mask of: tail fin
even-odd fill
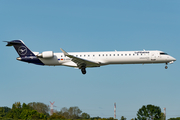
[[[31,56],[35,56],[33,52],[26,46],[22,40],[15,40],[11,41],[10,42],[8,41],[4,41],[8,43],[7,44],[6,46],[13,46],[19,55],[20,57]]]

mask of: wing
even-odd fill
[[[72,56],[74,55],[69,55],[67,52],[60,48],[61,50],[64,54],[64,55],[70,57],[68,58],[73,58],[70,60],[77,64],[78,68],[87,67],[100,67],[100,64],[95,62],[84,59],[78,57]]]

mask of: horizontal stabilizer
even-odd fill
[[[26,46],[22,40],[14,40],[10,41],[3,41],[8,43],[7,44],[6,46],[13,46],[19,55],[20,57],[31,56],[35,56],[33,52]]]
[[[4,41],[2,42],[7,42],[7,45],[5,46],[11,46],[16,45],[20,44],[19,45],[23,43],[16,41]]]

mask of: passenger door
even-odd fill
[[[155,53],[151,53],[151,61],[155,61],[156,59],[156,54]]]

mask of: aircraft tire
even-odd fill
[[[81,69],[82,74],[86,74],[86,70],[84,67],[82,68]]]

